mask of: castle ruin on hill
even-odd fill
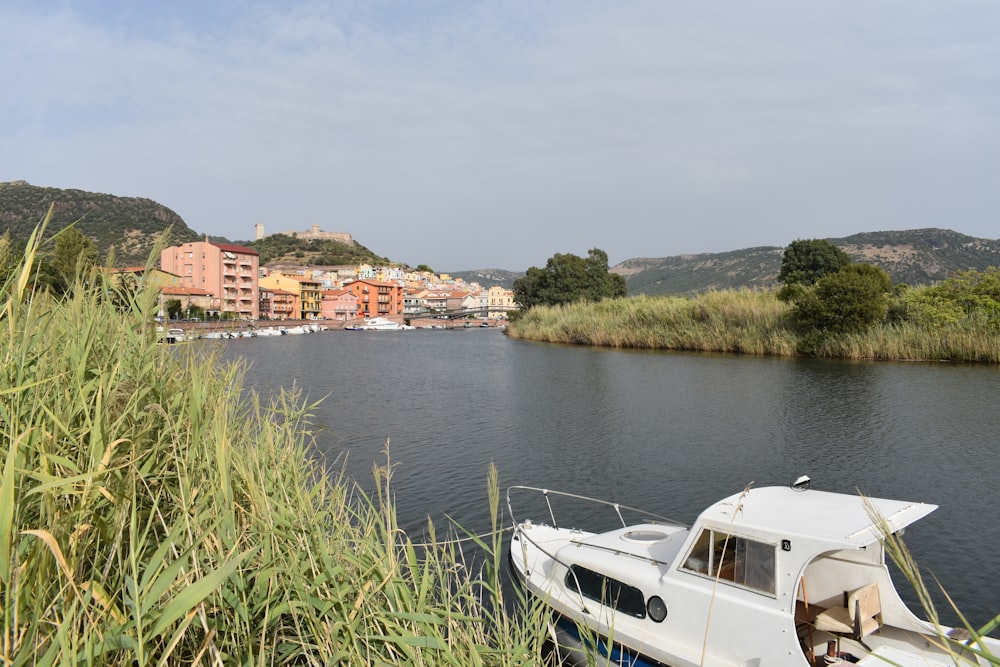
[[[337,241],[348,244],[353,244],[353,239],[351,234],[346,232],[333,232],[321,230],[319,225],[313,224],[309,230],[303,231],[291,231],[281,232],[282,234],[305,240],[330,240]],[[263,224],[259,223],[255,225],[255,240],[262,240],[266,236]]]

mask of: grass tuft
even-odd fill
[[[69,295],[58,300],[33,284],[32,267],[39,251],[36,234],[20,265],[2,281],[0,327],[4,360],[0,377],[0,659],[3,665],[341,664],[506,665],[540,663],[544,624],[540,611],[530,606],[514,620],[506,615],[500,577],[501,530],[480,542],[486,565],[469,565],[448,538],[459,529],[444,530],[441,541],[417,547],[397,525],[392,500],[390,462],[378,469],[379,493],[369,499],[342,475],[330,476],[315,456],[311,405],[291,390],[265,401],[244,389],[245,365],[222,365],[209,347],[159,345],[153,321],[155,294],[141,290],[128,294],[92,275],[74,285]],[[489,480],[487,512],[496,512],[495,473]]]

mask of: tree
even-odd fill
[[[183,309],[182,302],[178,299],[167,299],[165,306],[166,313],[168,319],[180,319],[183,313]]]
[[[54,252],[48,262],[48,271],[51,288],[58,293],[66,293],[72,286],[78,276],[83,276],[98,264],[98,252],[95,243],[74,227],[68,227],[61,231],[55,238]]]
[[[838,333],[858,331],[885,319],[888,311],[888,294],[892,287],[890,275],[883,270],[870,264],[857,263],[846,266],[835,273],[826,274],[819,279],[814,288],[803,293],[795,305],[795,314],[800,324],[810,328]]]
[[[788,245],[784,252],[778,280],[787,286],[797,284],[812,285],[825,275],[836,272],[851,263],[850,257],[841,249],[825,240],[815,239],[811,240],[797,240]]]
[[[627,288],[623,277],[609,272],[607,254],[602,250],[595,248],[589,251],[586,259],[572,254],[556,254],[548,260],[544,269],[530,267],[524,276],[515,281],[513,287],[515,301],[525,310],[538,305],[554,305],[584,300],[599,301],[605,298],[626,296]]]

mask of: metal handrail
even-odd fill
[[[563,562],[537,542],[521,529],[512,509],[511,496],[511,490],[520,490],[540,493],[544,496],[553,528],[559,528],[549,497],[553,495],[605,506],[613,508],[623,528],[628,526],[621,513],[623,509],[654,520],[648,523],[668,525],[687,529],[687,525],[651,512],[612,502],[581,495],[535,487],[521,486],[513,486],[507,488],[507,509],[512,522],[514,531],[546,556],[568,568],[569,564]],[[607,551],[626,556],[655,565],[669,565],[670,563],[637,554],[618,548],[611,548],[603,545],[589,544],[573,541],[578,545],[593,549]]]
[[[662,523],[682,527],[688,527],[687,525],[651,512],[613,502],[576,494],[535,487],[515,485],[507,488],[506,494],[508,515],[515,526],[518,522],[513,512],[511,500],[511,491],[520,490],[540,493],[544,496],[553,527],[559,527],[549,499],[550,495],[568,498],[613,508],[622,526],[627,527],[627,523],[621,514],[622,510],[635,513],[653,519],[652,523]]]

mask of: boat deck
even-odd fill
[[[626,554],[636,558],[658,564],[668,565],[672,562],[683,545],[689,533],[688,529],[679,526],[655,524],[636,524],[612,531],[595,534],[584,533],[580,537],[569,540],[574,544],[584,547],[590,547],[606,551],[616,555]]]
[[[931,644],[934,639],[930,636],[892,626],[884,625],[880,629],[864,638],[864,645],[848,637],[837,637],[827,632],[815,631],[812,636],[812,644],[815,655],[814,664],[818,667],[830,667],[831,663],[825,656],[828,641],[839,642],[839,653],[843,660],[832,664],[846,666],[852,663],[869,667],[884,667],[889,664],[898,667],[954,667],[955,663],[946,651]]]

